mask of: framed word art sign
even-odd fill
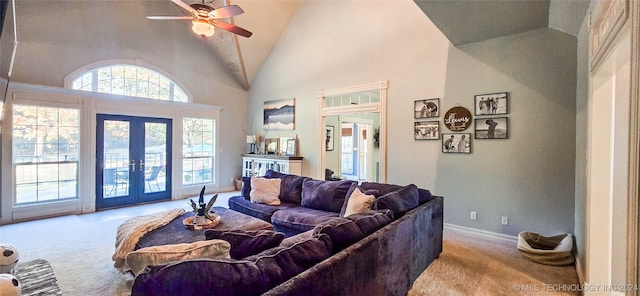
[[[465,129],[469,128],[472,122],[472,117],[471,112],[467,109],[461,106],[457,106],[450,109],[445,113],[444,118],[444,123],[447,128],[451,131],[457,132],[467,130]]]

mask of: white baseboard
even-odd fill
[[[583,269],[581,265],[580,260],[578,260],[579,257],[577,253],[575,254],[574,254],[576,261],[575,259],[577,278],[578,276],[578,281],[580,284],[584,284],[586,281],[586,279],[584,277]]]
[[[517,242],[518,239],[517,236],[514,236],[493,232],[479,229],[468,227],[456,225],[454,224],[444,223],[444,229],[451,229],[478,235],[483,236],[488,238],[505,240],[511,242]]]

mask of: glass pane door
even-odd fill
[[[158,200],[170,199],[171,185],[170,174],[166,174],[171,171],[171,120],[168,119],[99,114],[97,118],[97,150],[96,191],[97,197],[96,202],[97,208],[105,208]]]

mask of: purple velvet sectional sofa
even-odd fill
[[[232,259],[203,259],[184,261],[162,266],[152,266],[136,277],[132,290],[132,295],[363,295],[406,295],[415,280],[442,251],[443,233],[443,198],[411,184],[406,186],[365,182],[361,184],[349,181],[325,181],[267,171],[266,178],[281,178],[280,207],[251,203],[246,197],[249,191],[244,188],[241,196],[233,197],[229,200],[229,208],[271,222],[275,231],[271,237],[263,231],[258,234],[242,233],[217,233],[210,229],[205,233],[206,239],[224,239],[230,242],[231,250],[238,249]],[[376,197],[373,211],[343,217],[350,194],[356,188]],[[282,240],[278,245],[274,239],[277,235]],[[250,180],[244,179],[246,186]]]

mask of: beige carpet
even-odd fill
[[[129,295],[133,277],[129,274],[121,274],[114,267],[111,258],[115,249],[115,234],[118,225],[128,218],[139,215],[145,215],[179,207],[190,210],[187,200],[172,201],[104,211],[82,215],[73,215],[0,226],[0,242],[14,244],[20,252],[20,261],[25,262],[37,259],[44,259],[50,262],[64,296],[82,295],[119,296]],[[444,252],[421,276],[416,282],[409,296],[429,295],[519,295],[513,288],[513,284],[540,283],[577,283],[574,267],[550,267],[530,262],[520,257],[515,248],[515,243],[498,240],[490,240],[473,235],[446,230]],[[220,194],[215,206],[227,206],[228,197],[238,194],[237,192]],[[572,295],[547,293],[539,292],[520,295]]]
[[[438,295],[463,296],[478,295],[581,295],[578,291],[578,280],[574,265],[566,266],[548,266],[529,261],[520,255],[516,247],[516,242],[505,239],[494,239],[461,230],[446,228],[444,235],[444,251],[421,275],[415,282],[413,288],[407,296]]]

